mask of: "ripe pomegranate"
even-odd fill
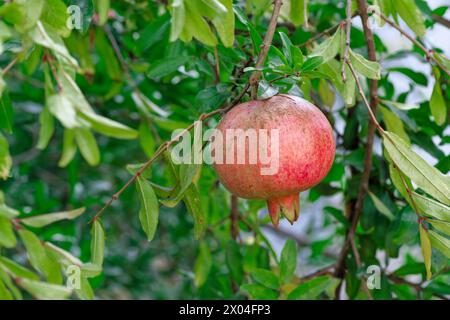
[[[267,150],[269,157],[278,155],[278,169],[274,174],[268,175],[261,174],[261,168],[268,167],[267,162],[262,163],[259,153],[256,162],[249,162],[249,147],[252,142],[246,139],[244,143],[235,143],[237,149],[244,148],[245,156],[245,162],[238,164],[234,153],[230,158],[234,157],[234,162],[215,163],[214,167],[222,183],[230,192],[239,197],[249,199],[266,199],[273,224],[278,227],[280,215],[285,216],[292,224],[298,219],[300,207],[299,202],[299,192],[309,189],[319,183],[328,173],[333,163],[335,152],[335,144],[331,126],[324,114],[313,104],[301,98],[289,95],[280,94],[265,100],[257,100],[239,104],[226,114],[217,126],[223,137],[223,160],[228,153],[233,151],[227,144],[233,139],[237,141],[233,136],[227,137],[227,129],[269,129],[278,129],[279,143],[278,153],[273,149],[275,145],[268,134]]]

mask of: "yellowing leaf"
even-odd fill
[[[431,243],[426,230],[423,227],[421,223],[419,225],[420,239],[422,252],[426,269],[427,276],[427,280],[430,280],[432,275],[431,272],[431,258],[432,252]]]

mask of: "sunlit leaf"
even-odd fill
[[[401,171],[409,177],[421,188],[439,200],[446,204],[450,204],[450,188],[448,183],[445,179],[444,175],[435,168],[430,165],[412,150],[405,141],[390,131],[383,134],[383,143],[394,163],[398,166]]]
[[[47,214],[41,215],[37,215],[32,217],[24,218],[20,219],[20,222],[29,226],[39,228],[53,223],[62,220],[71,220],[76,218],[83,214],[86,208],[80,208],[73,210]]]

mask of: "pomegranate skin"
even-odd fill
[[[335,144],[332,129],[327,119],[321,111],[311,103],[301,98],[289,95],[280,94],[265,100],[255,100],[237,105],[223,117],[217,127],[222,133],[224,143],[223,150],[225,160],[227,152],[227,129],[279,129],[278,168],[274,174],[263,175],[261,169],[268,168],[271,164],[262,163],[259,154],[256,163],[249,163],[249,144],[247,140],[244,145],[237,145],[237,149],[245,147],[245,160],[243,164],[237,163],[235,154],[234,163],[215,163],[214,167],[222,184],[232,193],[239,197],[249,199],[266,199],[273,224],[277,226],[281,215],[286,217],[292,223],[298,219],[299,213],[299,193],[316,185],[326,176],[332,165],[335,154]],[[274,146],[269,134],[268,143],[268,155],[275,157],[277,152],[273,150]]]

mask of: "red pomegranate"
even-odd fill
[[[273,224],[278,226],[280,215],[285,216],[292,224],[298,219],[300,207],[299,202],[299,193],[316,185],[327,175],[333,163],[335,152],[335,144],[331,126],[324,114],[315,106],[302,98],[281,94],[266,100],[256,100],[240,104],[236,106],[224,116],[217,127],[223,138],[223,163],[215,163],[214,167],[222,183],[230,192],[239,197],[249,199],[266,199]],[[229,129],[241,129],[247,132],[248,129],[254,129],[259,132],[267,132],[259,129],[266,129],[269,133],[273,129],[278,132],[278,150],[275,150],[277,140],[268,133],[266,153],[270,159],[270,166],[265,159],[263,163],[260,152],[256,161],[250,161],[251,155],[249,151],[254,152],[255,141],[250,141],[249,134],[242,144],[234,135],[227,136],[227,132],[235,132]],[[267,168],[278,161],[276,170],[270,174],[262,174],[262,168]],[[245,153],[245,161],[239,163],[237,157],[239,149]],[[258,135],[258,147],[264,145]],[[234,161],[224,161],[233,150],[230,158]],[[233,139],[234,144],[229,147]]]

